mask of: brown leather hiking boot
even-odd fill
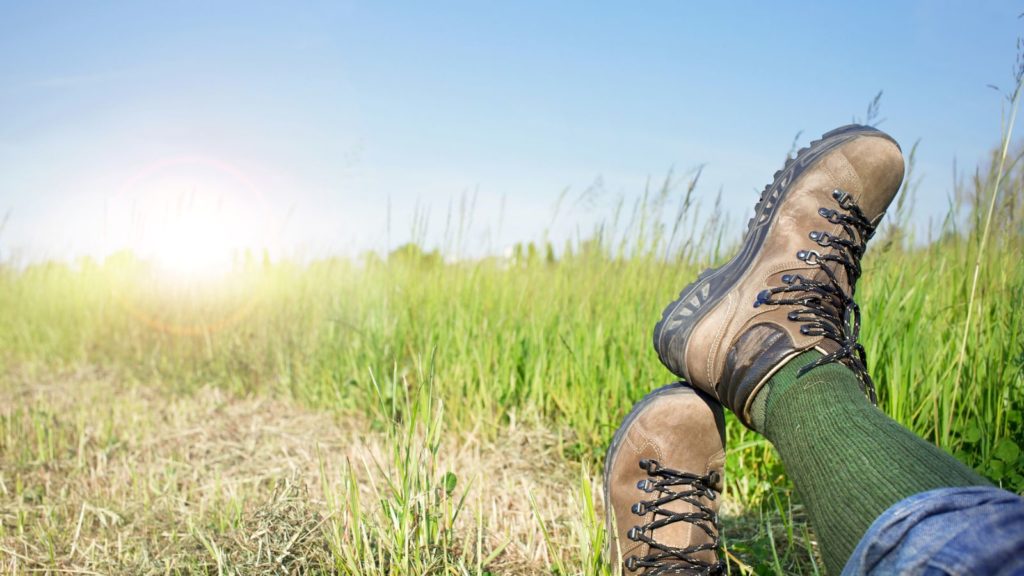
[[[739,254],[720,268],[706,270],[667,307],[654,332],[654,346],[663,364],[697,388],[706,391],[732,410],[747,427],[751,425],[750,408],[757,391],[789,360],[811,348],[825,355],[804,370],[830,362],[842,362],[859,374],[865,390],[874,402],[874,389],[866,370],[863,347],[858,342],[860,315],[853,297],[866,244],[901,184],[905,165],[899,146],[889,135],[870,127],[849,125],[830,132],[788,161],[760,197]]]
[[[659,388],[636,404],[616,433],[608,450],[604,470],[605,504],[609,543],[608,556],[615,575],[623,571],[650,576],[669,574],[688,575],[707,575],[721,573],[722,565],[718,560],[718,496],[723,488],[724,466],[724,414],[720,404],[684,383],[676,383]]]

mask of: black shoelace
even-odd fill
[[[824,253],[812,249],[797,251],[796,258],[816,266],[829,278],[827,282],[818,281],[799,274],[786,274],[781,278],[784,285],[760,291],[754,304],[799,306],[787,314],[788,320],[805,323],[799,328],[802,334],[810,336],[823,336],[839,344],[838,349],[803,367],[799,372],[800,377],[818,366],[833,362],[843,363],[857,373],[868,396],[873,403],[877,403],[875,388],[867,372],[865,349],[858,341],[860,326],[860,310],[854,299],[855,284],[861,273],[860,260],[865,251],[867,242],[874,233],[875,227],[864,215],[860,208],[846,192],[838,189],[831,193],[842,211],[823,207],[817,212],[830,223],[842,225],[842,235],[831,235],[822,231],[812,231],[809,236],[821,247],[835,249]],[[849,293],[845,291],[835,272],[840,266],[845,270]],[[788,296],[775,298],[780,293]]]
[[[649,553],[644,556],[631,556],[625,560],[626,568],[632,571],[646,568],[645,576],[678,575],[708,576],[721,573],[724,567],[720,560],[711,563],[695,558],[696,553],[707,550],[716,550],[719,545],[717,513],[700,500],[701,496],[714,501],[716,493],[712,487],[719,483],[719,475],[714,471],[704,476],[664,468],[655,460],[644,459],[640,461],[640,467],[646,471],[650,478],[638,482],[637,487],[647,493],[656,495],[653,499],[638,502],[631,508],[634,514],[641,516],[653,513],[651,522],[632,527],[627,534],[630,540],[649,544]],[[655,530],[677,522],[689,522],[698,527],[710,536],[712,541],[680,548],[672,547],[656,541],[652,536]],[[665,505],[677,501],[687,502],[697,510],[691,512],[680,513],[666,509]]]

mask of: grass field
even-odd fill
[[[454,262],[410,244],[389,255],[302,263],[249,261],[220,284],[194,288],[168,283],[126,254],[98,263],[0,264],[0,573],[111,573],[578,574],[604,574],[600,474],[604,450],[630,404],[652,388],[672,380],[650,347],[650,332],[662,309],[702,267],[725,259],[739,237],[724,233],[718,218],[693,206],[686,182],[668,182],[586,239],[563,247],[521,245],[511,257]],[[1000,193],[992,200],[996,168],[983,168],[959,182],[949,218],[932,243],[914,242],[902,226],[911,207],[905,194],[867,255],[858,297],[864,313],[863,341],[884,411],[1010,490],[1024,493],[1024,167],[1009,153]],[[724,533],[732,573],[818,574],[816,540],[772,447],[729,416]],[[991,199],[995,208],[987,236],[985,222]]]

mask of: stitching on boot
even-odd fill
[[[735,292],[730,292],[727,297],[725,321],[721,323],[708,355],[707,362],[707,375],[706,379],[712,388],[717,388],[718,383],[717,379],[713,378],[713,369],[716,357],[725,333],[733,318],[735,311]]]
[[[641,454],[646,447],[651,447],[656,454],[659,461],[664,462],[665,456],[660,446],[649,436],[643,431],[642,427],[638,425],[635,429],[630,431],[626,436],[626,440],[630,445],[635,455]],[[629,437],[635,433],[641,437],[643,443],[636,443]]]
[[[652,439],[645,437],[645,441],[639,448],[635,453],[638,455],[642,453],[644,449],[649,447],[655,452],[657,459],[661,462],[665,462],[665,455],[663,451],[659,445]]]
[[[844,175],[848,181],[852,184],[851,191],[855,190],[858,197],[859,197],[865,193],[863,183],[859,175],[853,167],[845,151],[841,147],[839,156],[842,160]],[[844,187],[845,185],[843,181],[839,181],[840,187]]]
[[[703,475],[706,475],[710,473],[712,467],[712,463],[716,463],[720,461],[724,464],[724,461],[726,453],[724,449],[719,451],[707,459],[704,470]]]
[[[769,278],[774,275],[789,270],[816,270],[815,266],[806,264],[800,265],[798,261],[794,263],[786,262],[780,262],[768,267],[760,282],[762,286],[767,285]]]

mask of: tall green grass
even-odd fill
[[[166,284],[128,254],[97,263],[0,264],[0,359],[6,370],[39,375],[87,366],[113,371],[121,378],[188,391],[212,384],[240,394],[284,394],[317,408],[361,417],[394,438],[396,475],[378,486],[382,515],[362,516],[358,490],[353,487],[334,504],[335,568],[342,572],[411,571],[479,572],[494,550],[472,555],[416,555],[412,549],[472,548],[472,539],[449,530],[463,503],[451,497],[459,472],[434,469],[438,434],[497,437],[503,428],[525,425],[553,430],[564,458],[581,462],[590,477],[598,472],[606,445],[634,400],[673,378],[659,363],[650,345],[651,330],[662,309],[705,266],[723,261],[738,239],[727,232],[720,211],[701,209],[694,203],[695,176],[686,181],[670,178],[631,207],[620,206],[593,235],[558,249],[546,244],[519,246],[511,257],[445,263],[443,255],[409,244],[384,258],[332,259],[307,263],[251,261],[219,285],[198,290]],[[916,241],[899,214],[872,244],[858,292],[864,318],[862,337],[884,411],[1010,490],[1024,492],[1024,226],[1024,149],[1008,155],[998,188],[999,155],[968,178],[959,179],[951,213],[932,242]],[[734,551],[761,554],[770,572],[795,563],[813,567],[813,550],[778,459],[766,441],[729,419],[728,493],[765,537],[729,539]],[[592,551],[572,567],[552,551],[552,566],[563,572],[598,571],[601,535],[585,479],[566,501],[594,517],[580,526],[581,549]],[[789,544],[777,543],[772,529],[782,526]],[[17,449],[47,451],[44,433],[36,446]],[[408,497],[415,494],[435,494],[433,501]],[[990,225],[984,225],[990,204],[995,207]]]
[[[73,265],[56,263],[0,268],[0,353],[5,363],[50,370],[84,364],[103,366],[140,380],[158,377],[169,385],[184,388],[212,383],[242,392],[285,391],[313,406],[375,414],[374,377],[416,383],[428,359],[434,359],[434,392],[446,402],[452,433],[472,429],[495,431],[513,419],[551,427],[563,434],[567,456],[600,460],[606,442],[632,401],[649,389],[672,378],[657,361],[649,343],[651,327],[664,306],[705,264],[723,257],[694,249],[693,235],[683,239],[661,215],[674,189],[671,182],[639,202],[628,224],[618,231],[609,227],[559,253],[521,250],[519,256],[445,264],[414,246],[395,253],[393,258],[251,265],[219,288],[202,291],[168,289],[146,275],[144,266],[124,256],[99,265],[85,260]],[[1024,488],[1014,447],[1024,444],[1022,369],[1024,362],[1022,234],[1022,165],[1013,163],[998,201],[1000,207],[987,249],[980,256],[979,289],[959,386],[955,385],[958,345],[966,317],[973,263],[979,253],[978,212],[995,173],[982,171],[961,186],[968,201],[961,212],[952,213],[940,239],[922,246],[881,240],[865,259],[865,273],[857,293],[864,311],[863,339],[884,409],[906,425],[1018,491]],[[730,442],[757,451],[755,460],[772,461],[755,437],[730,423]],[[737,489],[747,484],[746,474],[763,481],[762,466],[734,476]],[[697,220],[684,206],[678,221]],[[736,493],[747,496],[757,491],[745,487]]]

